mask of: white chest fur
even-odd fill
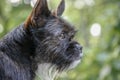
[[[36,73],[36,77],[35,80],[36,80],[37,77],[37,80],[50,80],[54,80],[54,79],[56,76],[58,72],[56,69],[57,68],[49,63],[43,63],[45,64],[40,64],[39,63],[38,68],[35,73]],[[40,79],[38,79],[38,78],[39,78]]]

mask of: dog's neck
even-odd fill
[[[2,41],[2,44],[6,45],[2,47],[5,49],[7,48],[5,47],[10,48],[10,51],[11,53],[16,55],[16,52],[18,55],[27,56],[31,55],[34,50],[33,51],[34,48],[33,43],[31,39],[31,36],[28,31],[24,28],[24,24],[19,25],[15,30],[14,30],[4,37]],[[18,51],[20,52],[18,54],[17,50]]]
[[[54,80],[58,73],[58,71],[57,71],[55,66],[54,66],[49,63],[45,63],[41,64],[38,64],[38,68],[35,73],[36,73],[36,75],[35,80]]]

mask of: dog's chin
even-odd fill
[[[83,53],[80,53],[79,58],[79,59],[73,61],[67,69],[68,70],[75,69],[73,68],[77,67],[78,64],[81,63],[81,60],[83,56]]]
[[[81,61],[82,60],[77,60],[73,62],[72,62],[68,68],[67,70],[70,70],[76,67]]]

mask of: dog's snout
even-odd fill
[[[83,47],[77,42],[75,41],[70,43],[70,47],[76,48],[77,50],[81,50],[82,52]]]
[[[81,45],[77,44],[75,46],[80,50],[82,50],[83,47]]]

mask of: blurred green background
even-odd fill
[[[66,10],[63,16],[63,18],[64,18],[74,25],[78,31],[75,38],[77,40],[82,44],[84,48],[83,53],[84,51],[84,57],[81,64],[75,68],[75,69],[68,72],[68,74],[65,73],[61,75],[60,79],[57,80],[120,80],[120,0],[66,0]],[[26,18],[30,13],[33,5],[33,1],[36,1],[34,0],[0,0],[0,38],[2,37],[6,34],[12,29],[16,26],[25,21]],[[60,0],[48,0],[49,2],[50,9],[54,10],[57,5],[59,4]]]

